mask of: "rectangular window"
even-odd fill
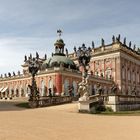
[[[138,72],[137,75],[137,83],[140,83],[140,74]]]
[[[130,80],[130,71],[128,71],[128,80]]]

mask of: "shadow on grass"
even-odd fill
[[[28,102],[25,102],[16,104],[14,105],[21,108],[25,108],[29,109],[30,108]]]
[[[3,111],[21,111],[29,108],[28,103],[28,102],[14,101],[0,101],[0,112]]]

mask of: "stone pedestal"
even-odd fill
[[[90,104],[94,101],[87,100],[89,101],[79,101],[78,106],[79,113],[80,112],[90,112]]]
[[[135,109],[139,110],[140,108],[140,96],[124,95],[109,95],[108,98],[108,102],[104,105],[107,107],[111,107],[114,112],[121,111],[123,111],[130,110],[128,111],[133,110],[137,110]]]
[[[111,107],[114,112],[118,111],[117,110],[118,97],[114,95],[115,96],[108,96],[108,104],[107,102],[106,107]]]

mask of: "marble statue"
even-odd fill
[[[85,101],[89,100],[89,89],[88,85],[87,78],[84,78],[83,76],[82,81],[78,84],[79,88],[78,86],[78,91],[79,97],[80,95],[79,101]]]

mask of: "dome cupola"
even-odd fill
[[[58,30],[57,31],[59,37],[58,40],[56,40],[55,44],[54,42],[55,50],[55,54],[63,54],[64,56],[64,48],[65,44],[63,40],[62,38],[61,40],[61,36],[62,32],[60,29]]]
[[[55,53],[52,55],[53,56],[45,61],[44,62],[42,66],[42,70],[43,69],[54,67],[58,67],[62,66],[63,67],[72,69],[76,69],[76,65],[75,64],[68,56],[68,51],[66,51],[67,55],[64,54],[64,48],[65,44],[63,40],[62,38],[61,40],[61,36],[62,32],[61,30],[57,30],[58,36],[59,34],[59,39],[55,41],[57,42],[54,43],[55,49]]]

